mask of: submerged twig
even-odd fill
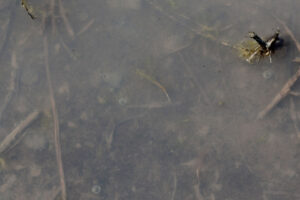
[[[61,37],[60,36],[60,40],[63,47],[69,55],[73,60],[77,60],[76,54],[75,56],[71,49],[67,46]]]
[[[17,58],[16,53],[14,50],[12,53],[11,60],[11,64],[12,70],[10,76],[10,80],[8,88],[7,87],[8,92],[6,96],[5,95],[4,103],[1,105],[0,110],[0,121],[2,118],[2,116],[5,110],[9,104],[12,98],[14,92],[16,88],[17,74],[17,72],[19,68],[17,61]]]
[[[267,106],[259,113],[257,118],[260,119],[264,118],[276,105],[290,93],[291,89],[292,85],[293,86],[300,76],[300,66],[298,70],[286,83],[285,83],[283,87],[279,92]]]
[[[287,33],[291,38],[295,44],[297,48],[298,52],[300,52],[300,44],[293,33],[284,22],[280,19],[274,16],[273,16],[283,27]]]
[[[11,40],[8,38],[11,36],[12,32],[13,25],[16,17],[15,16],[15,10],[17,9],[11,8],[13,4],[16,2],[12,1],[11,2],[9,7],[11,11],[10,10],[10,15],[6,17],[8,21],[6,27],[7,28],[3,28],[5,27],[3,22],[1,22],[1,39],[2,43],[1,41],[0,51],[0,59],[2,59],[2,56],[7,55],[3,52],[5,52],[8,46],[8,44]]]
[[[56,155],[56,159],[59,173],[61,190],[61,196],[62,200],[66,200],[67,199],[65,182],[64,175],[63,165],[62,160],[61,151],[60,136],[59,127],[59,123],[56,105],[54,97],[54,93],[53,91],[51,78],[49,66],[48,53],[48,39],[46,35],[44,35],[43,40],[44,48],[45,64],[47,80],[51,104],[52,114],[54,126],[54,140]]]
[[[34,121],[35,121],[40,113],[39,111],[35,111],[28,115],[26,119],[19,124],[12,132],[8,134],[5,138],[0,144],[0,154],[4,152],[14,144],[17,138],[17,136],[21,133]]]
[[[55,12],[56,8],[56,2],[58,1],[58,7],[59,15],[61,18],[64,24],[68,34],[72,39],[74,38],[75,34],[71,25],[66,15],[66,12],[61,0],[54,0],[50,0],[49,8],[47,16],[49,16],[51,21],[52,33],[53,34],[57,33],[56,32],[56,28],[57,26],[56,21],[55,21],[57,17]],[[43,16],[42,20],[44,25],[45,25],[46,20],[46,16]],[[44,26],[43,31],[45,28]]]
[[[76,35],[78,36],[84,33],[85,32],[92,26],[95,21],[95,19],[92,19],[79,31],[78,32]]]
[[[66,183],[65,185],[64,171],[62,159],[61,147],[60,140],[60,135],[58,115],[56,105],[52,83],[49,64],[48,42],[48,38],[44,30],[43,35],[44,55],[46,72],[48,89],[50,98],[52,114],[54,126],[54,143],[55,147],[56,159],[58,170],[60,182],[61,194],[61,199],[63,200],[67,200]],[[61,0],[58,0],[58,7],[60,16],[62,19],[68,34],[73,39],[75,34],[66,15],[66,13],[63,5]],[[52,32],[54,33],[56,32],[55,11],[56,4],[57,0],[51,0],[50,3],[50,8],[49,12],[51,20],[52,26]],[[67,46],[66,46],[64,42],[62,42],[63,46],[71,56],[74,60],[75,57],[69,50]],[[46,16],[44,16],[44,20],[43,18],[44,23],[46,23]]]
[[[180,105],[180,102],[171,102],[173,103],[167,102],[151,102],[147,104],[131,105],[127,105],[126,108],[135,109],[158,109],[172,106],[176,106]]]
[[[70,23],[67,17],[66,18],[66,13],[61,0],[58,0],[59,7],[59,11],[64,23],[66,27],[66,29],[68,33],[71,38],[74,38],[74,34],[75,36],[72,26],[70,24]]]
[[[27,1],[28,0],[21,0],[21,4],[24,8],[28,14],[31,18],[31,19],[35,19],[37,17],[33,14],[33,10],[32,6],[29,5]]]
[[[174,178],[174,182],[173,189],[171,197],[171,200],[174,200],[175,199],[175,195],[177,190],[177,176],[175,171]]]
[[[170,101],[171,103],[171,100],[164,86],[163,86],[157,81],[153,78],[146,74],[141,70],[140,69],[136,69],[136,73],[140,76],[146,79],[151,82],[151,83],[155,85],[162,90],[162,91],[165,95],[169,103]]]
[[[289,94],[293,96],[299,97],[300,96],[300,92],[290,91]]]
[[[50,3],[49,14],[51,19],[52,33],[53,34],[57,33],[56,32],[56,29],[55,16],[54,12],[55,8],[55,0],[51,0]]]
[[[291,96],[290,101],[290,116],[293,122],[296,133],[298,138],[300,138],[300,130],[298,124],[298,118],[297,114],[295,110],[295,104],[293,99]]]
[[[115,127],[115,123],[113,119],[111,119],[108,124],[106,128],[106,132],[104,136],[106,143],[107,148],[110,149],[111,147],[111,145],[113,141],[114,131]]]
[[[294,95],[295,93],[291,91],[291,87],[293,86],[300,76],[300,66],[299,68],[295,74],[288,80],[280,91],[273,99],[265,108],[265,109],[261,111],[258,115],[258,119],[262,119],[264,117],[283,99],[289,94],[290,94]],[[295,44],[299,53],[300,53],[300,44],[296,38],[293,33],[284,22],[275,16],[273,14],[273,16],[284,28],[287,33],[291,38]],[[296,57],[296,62],[298,61],[297,58],[299,57]]]

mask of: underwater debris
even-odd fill
[[[37,17],[34,15],[34,11],[32,6],[28,4],[27,0],[21,0],[21,4],[23,8],[24,7],[26,11],[31,18],[31,19],[35,19]]]
[[[35,111],[33,112],[27,116],[27,118],[23,121],[10,133],[1,141],[0,146],[0,154],[13,147],[16,143],[17,139],[21,137],[20,134],[24,134],[24,130],[33,122],[38,118],[41,112],[39,111]]]
[[[288,80],[284,85],[281,90],[280,90],[266,107],[258,114],[257,119],[261,119],[265,117],[279,102],[287,96],[290,95],[296,95],[297,97],[297,92],[293,92],[292,89],[291,89],[298,79],[299,79],[300,75],[300,68],[298,68],[298,69],[292,77],[288,79]],[[298,41],[293,33],[288,27],[285,23],[285,22],[281,20],[274,16],[273,16],[283,27],[284,29],[291,38],[295,44],[299,53],[300,53],[300,42]],[[297,60],[298,56],[297,58],[296,56],[296,62]]]
[[[266,40],[264,40],[260,37],[254,32],[249,32],[249,37],[253,40],[245,40],[235,46],[235,49],[239,50],[238,51],[239,57],[240,57],[246,60],[247,62],[252,63],[255,61],[259,61],[261,58],[266,57],[268,56],[270,60],[270,63],[272,63],[272,59],[271,56],[278,47],[282,45],[283,40],[279,37],[279,30],[277,29],[276,31],[271,37]]]
[[[288,95],[289,95],[291,91],[291,87],[293,86],[300,76],[300,67],[295,74],[286,82],[280,91],[266,107],[258,114],[257,119],[261,119],[265,117],[278,103]]]
[[[156,80],[150,76],[146,74],[146,73],[139,69],[136,69],[136,75],[137,73],[140,77],[144,78],[149,81],[160,89],[161,89],[161,90],[164,94],[166,97],[169,103],[170,101],[171,103],[171,100],[167,92],[167,91],[164,86],[163,86]]]

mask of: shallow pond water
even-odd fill
[[[152,0],[113,0],[101,1],[27,0],[28,4],[33,8],[36,19],[32,20],[20,2],[4,1],[0,3],[0,84],[0,142],[31,113],[36,110],[42,113],[5,152],[0,153],[0,199],[60,199],[61,193],[60,176],[57,165],[54,131],[55,123],[52,118],[53,96],[57,112],[67,199],[90,200],[104,199],[187,200],[250,200],[254,199],[269,200],[292,200],[300,198],[298,187],[300,181],[299,144],[300,138],[299,119],[300,103],[297,97],[288,95],[262,119],[258,119],[258,115],[271,101],[297,69],[298,65],[292,61],[299,53],[294,42],[280,20],[293,32],[297,40],[300,32],[298,11],[300,4],[295,0],[282,1],[276,0],[242,1]],[[278,29],[285,45],[272,54],[272,64],[267,57],[251,64],[239,57],[234,45],[248,38],[248,32],[253,31],[265,39]],[[297,81],[292,89],[296,96],[300,86]],[[49,91],[49,83],[54,91]],[[48,62],[49,72],[45,69]]]

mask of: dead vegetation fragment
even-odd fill
[[[298,69],[292,77],[286,82],[282,88],[275,96],[267,106],[261,111],[259,113],[257,117],[258,119],[262,119],[263,118],[280,102],[287,96],[291,94],[292,96],[293,94],[292,88],[300,76],[300,67],[298,67]],[[275,19],[282,25],[284,29],[287,33],[292,39],[296,46],[299,53],[300,53],[300,44],[296,38],[293,33],[283,21],[277,18]]]
[[[61,198],[59,199],[65,200],[67,199],[67,195],[65,183],[64,172],[61,151],[60,137],[59,124],[58,113],[55,100],[50,70],[48,49],[49,49],[48,41],[48,37],[46,27],[46,18],[50,19],[52,32],[54,34],[56,34],[57,20],[58,17],[62,19],[66,31],[71,39],[74,39],[75,35],[74,31],[67,17],[65,9],[61,0],[50,0],[49,6],[46,6],[47,9],[41,14],[41,29],[40,33],[42,34],[44,49],[44,63],[46,72],[49,95],[51,106],[53,120],[54,130],[53,132],[54,136],[54,143],[56,155],[56,159],[58,170],[59,177],[60,181],[60,190]],[[34,121],[39,117],[40,111],[34,111],[9,134],[8,134],[0,144],[0,153],[4,153],[8,149],[10,149],[19,142],[18,139],[20,139],[26,128]],[[1,106],[0,111],[0,119],[3,112],[11,100],[12,95],[15,89],[15,83],[16,75],[18,68],[16,52],[13,50],[11,64],[13,69],[11,75],[11,79],[9,87],[7,96],[5,98],[5,103]],[[29,4],[27,0],[21,0],[21,4],[22,6],[30,17],[33,20],[37,18],[36,12],[33,6]],[[81,30],[81,34],[85,31],[90,27],[92,23],[85,26],[85,28]],[[57,7],[58,13],[55,12]]]

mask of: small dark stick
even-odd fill
[[[21,3],[21,4],[25,9],[28,14],[31,18],[31,19],[35,19],[36,18],[32,12],[32,10],[31,10],[29,5],[28,4],[26,0],[22,0]]]
[[[249,32],[249,37],[253,39],[260,45],[263,50],[267,50],[267,44],[254,32]]]
[[[277,30],[271,38],[266,41],[266,47],[268,50],[272,50],[272,47],[273,49],[275,43],[279,40],[279,30]]]

